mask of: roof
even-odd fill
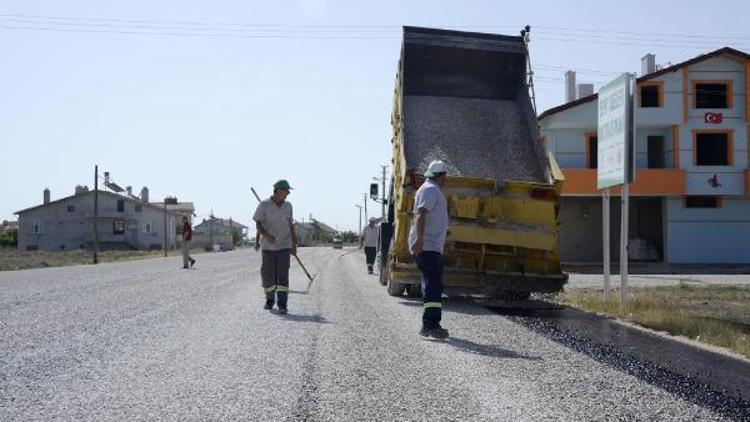
[[[539,115],[537,119],[541,120],[548,116],[577,106],[594,100],[598,98],[598,94],[597,93],[584,97],[578,99],[552,108],[545,111]]]
[[[214,224],[218,224],[222,226],[229,226],[230,219],[213,218]],[[243,229],[248,227],[234,220],[230,220],[232,221],[232,226],[237,228],[241,228]],[[196,228],[201,227],[205,225],[210,225],[211,221],[210,219],[206,219],[200,223],[195,226]]]
[[[11,230],[18,229],[19,225],[18,221],[9,221],[5,220],[0,223],[0,231],[7,230]]]
[[[317,229],[331,233],[335,233],[338,231],[337,230],[315,219],[311,219],[313,224]]]
[[[81,193],[72,195],[58,199],[47,204],[42,204],[14,212],[16,215],[56,204],[78,197],[93,195],[96,190],[91,190]],[[124,200],[128,202],[162,211],[163,211],[163,208],[155,206],[151,203],[144,202],[130,198],[130,197],[107,191],[99,190],[99,195],[109,195],[114,197],[119,200]],[[173,215],[177,216],[179,215],[169,210]]]
[[[695,57],[686,61],[670,66],[648,74],[644,75],[637,79],[637,82],[641,82],[669,73],[676,71],[684,67],[721,55],[732,55],[746,60],[750,58],[750,54],[728,47],[723,47],[723,48],[701,55]]]
[[[677,71],[684,67],[722,55],[729,55],[741,58],[745,60],[750,60],[750,54],[728,47],[723,48],[701,55],[697,56],[685,61],[642,76],[636,79],[636,83],[647,81],[668,73]],[[593,94],[549,109],[538,116],[538,120],[542,120],[546,117],[579,105],[585,103],[598,99],[598,94]]]
[[[175,212],[180,211],[188,211],[192,212],[195,210],[193,202],[180,202],[176,203],[167,203],[167,209],[175,211]],[[164,208],[164,201],[160,202],[150,202],[150,204],[155,206],[159,208]]]
[[[305,229],[318,230],[325,232],[331,233],[335,233],[338,231],[333,228],[317,220],[313,219],[311,221],[303,222],[295,221],[295,225],[299,226]]]

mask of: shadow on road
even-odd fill
[[[286,320],[297,322],[319,323],[324,324],[331,323],[321,315],[318,314],[314,315],[289,314],[288,314],[284,315],[278,315]]]
[[[451,337],[447,340],[447,344],[457,348],[465,352],[484,356],[502,358],[536,360],[541,360],[541,358],[536,356],[527,356],[493,345],[484,345],[469,340]]]

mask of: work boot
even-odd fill
[[[196,261],[196,260],[191,258],[190,263],[190,267],[193,267]]]
[[[274,304],[273,302],[266,302],[264,306],[264,309],[267,310],[271,310],[273,308]]]
[[[373,268],[372,266],[368,266],[368,274],[373,274]]]
[[[278,313],[281,315],[285,315],[289,312],[288,311],[286,307],[279,307],[278,309]]]
[[[430,337],[438,339],[444,339],[449,337],[449,331],[441,327],[429,328],[423,326],[419,333],[421,335],[424,337]]]

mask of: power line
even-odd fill
[[[18,25],[45,25],[42,30],[52,30],[59,26],[75,26],[96,27],[119,30],[123,27],[129,29],[197,31],[242,32],[280,32],[286,36],[290,33],[371,34],[388,34],[392,32],[400,32],[402,26],[396,25],[309,25],[266,23],[220,22],[177,21],[136,19],[122,19],[23,14],[0,14],[0,18],[13,25],[13,29],[39,29],[35,27],[18,28]],[[728,35],[690,34],[604,30],[541,25],[536,27],[535,37],[554,41],[598,43],[633,45],[698,48],[702,45],[710,48],[716,44],[714,41],[700,41],[712,39],[738,43],[744,45],[750,43],[750,36]],[[446,28],[471,29],[515,30],[519,27],[496,25],[461,25],[455,26],[447,25]]]
[[[692,41],[678,42],[680,41],[660,41],[641,39],[642,40],[632,39],[633,40],[613,38],[605,39],[593,38],[585,36],[581,36],[578,38],[573,38],[565,36],[555,36],[541,35],[537,34],[535,38],[545,40],[579,44],[582,43],[596,44],[617,45],[638,46],[657,47],[697,49],[703,50],[716,47],[716,43],[704,42],[706,43],[699,43]],[[739,47],[744,47],[750,45],[750,43],[741,43],[727,42],[728,44],[732,44]]]
[[[543,26],[537,26],[534,28],[545,29],[550,29],[569,32],[592,33],[617,34],[641,37],[650,37],[654,36],[671,38],[698,38],[703,39],[707,38],[724,39],[732,38],[733,39],[742,39],[750,41],[750,36],[731,34],[725,34],[721,35],[717,34],[712,35],[706,34],[684,33],[643,32],[610,30],[604,30],[580,28],[563,27],[557,26]]]
[[[181,21],[113,18],[76,17],[67,16],[31,14],[7,14],[0,14],[0,17],[57,21],[98,22],[131,23],[158,25],[218,26],[227,26],[261,28],[282,28],[309,29],[314,28],[332,30],[379,30],[383,31],[400,30],[402,25],[382,24],[352,25],[310,25],[267,23],[226,22],[216,21]],[[647,32],[639,31],[605,30],[590,28],[540,25],[535,25],[534,29],[544,31],[561,31],[573,36],[602,37],[594,34],[612,34],[634,38],[646,38],[651,41],[656,37],[663,39],[697,38],[702,39],[711,38],[719,40],[733,39],[750,41],[750,36],[733,34],[706,34],[684,33]],[[522,25],[472,24],[474,25],[440,25],[444,27],[474,29],[503,29],[516,30]]]
[[[305,34],[252,34],[230,33],[201,33],[179,32],[153,32],[132,30],[116,29],[83,29],[46,27],[36,26],[24,26],[0,25],[1,29],[43,31],[77,33],[102,34],[135,35],[158,36],[191,37],[246,38],[284,39],[285,38],[310,39],[351,40],[384,40],[388,39],[397,40],[401,37],[394,36],[390,37],[382,36],[381,37],[348,35],[344,36],[320,36]]]

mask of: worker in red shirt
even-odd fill
[[[195,264],[196,260],[191,257],[189,251],[190,246],[189,246],[192,239],[192,228],[188,220],[187,216],[183,216],[182,219],[183,223],[182,236],[182,248],[181,248],[183,259],[183,268],[187,269],[191,267]]]

